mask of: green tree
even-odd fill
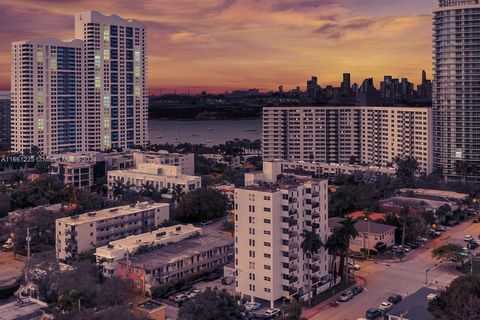
[[[222,290],[207,288],[207,290],[197,296],[197,297],[186,302],[180,307],[178,315],[178,320],[216,320],[220,319],[225,320],[243,320],[244,318],[241,313],[241,309],[235,298],[225,290]]]
[[[337,257],[343,254],[343,252],[347,251],[346,243],[344,241],[343,236],[337,232],[333,232],[327,239],[325,246],[328,252],[330,259],[330,266],[329,268],[333,275],[333,282],[331,282],[331,286],[336,283],[337,275],[337,270],[336,263]]]
[[[461,276],[452,281],[452,282],[446,290],[435,299],[429,303],[429,310],[435,314],[439,320],[476,320],[480,319],[480,277],[476,276]]]
[[[455,260],[459,257],[459,253],[463,251],[463,250],[462,246],[456,244],[450,243],[443,245],[432,250],[432,257],[439,260],[446,261]]]
[[[339,222],[340,226],[335,232],[339,232],[339,237],[343,239],[345,243],[346,250],[342,253],[340,263],[340,271],[346,280],[348,273],[348,256],[350,245],[351,240],[355,239],[359,234],[355,226],[356,222],[353,218],[349,217]]]
[[[306,320],[306,318],[302,317],[301,318],[302,311],[302,307],[298,300],[294,299],[293,300],[290,304],[289,304],[285,306],[284,311],[284,315],[282,319],[285,320]]]
[[[213,189],[201,188],[194,191],[187,193],[182,197],[175,210],[176,219],[184,223],[199,222],[213,219],[225,216],[227,212],[227,207],[228,199],[223,194]]]
[[[398,157],[395,159],[396,169],[396,188],[408,188],[415,187],[415,181],[416,177],[419,173],[420,167],[418,162],[415,158],[411,157],[406,157],[404,158]]]
[[[311,301],[312,297],[311,290],[312,292],[311,275],[311,264],[312,256],[320,251],[323,246],[323,244],[315,228],[311,231],[304,229],[302,235],[303,240],[300,245],[303,253],[304,258],[307,257],[307,266],[308,288],[308,294],[309,306],[311,306]]]

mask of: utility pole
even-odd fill
[[[27,233],[26,237],[27,247],[27,259],[29,262],[30,258],[30,255],[31,251],[30,246],[31,238],[30,233],[30,229],[31,228],[27,227]]]

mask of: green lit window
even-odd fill
[[[136,97],[140,97],[142,93],[141,87],[137,85],[135,87],[134,93]]]
[[[100,67],[101,61],[100,53],[101,52],[97,51],[95,53],[94,64],[95,62],[95,67]]]
[[[100,89],[101,83],[100,76],[95,76],[95,89],[98,90]]]
[[[134,55],[134,60],[138,62],[140,61],[140,50],[138,49],[136,49]]]
[[[134,69],[134,73],[135,77],[140,77],[140,68],[139,66],[135,66]]]
[[[104,28],[103,35],[104,41],[109,41],[110,39],[110,35],[109,26],[105,26]]]
[[[110,129],[110,118],[104,118],[104,129]]]
[[[37,51],[37,62],[43,62],[44,56],[44,52],[42,51]]]
[[[53,71],[57,71],[57,59],[55,58],[51,58],[50,63],[50,69]]]
[[[39,131],[44,131],[45,127],[44,126],[44,119],[38,119],[38,123],[37,127]]]
[[[110,58],[110,50],[108,49],[104,49],[104,60],[108,61]]]

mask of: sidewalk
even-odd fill
[[[330,307],[331,306],[329,306],[332,301],[332,299],[327,299],[318,305],[311,308],[312,309],[307,309],[302,312],[302,317],[309,319],[311,318],[322,311]],[[366,285],[366,280],[361,277],[355,277],[356,282],[355,286],[360,286],[365,287]],[[334,297],[336,298],[341,292],[340,292]],[[354,285],[353,284],[350,288],[354,286]]]

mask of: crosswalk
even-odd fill
[[[427,287],[434,289],[444,289],[449,286],[452,281],[458,276],[456,275],[448,274],[444,274],[437,278],[427,284]]]
[[[361,270],[355,271],[355,275],[362,277],[364,277],[377,272],[384,270],[386,267],[386,265],[382,264],[370,264],[372,265],[365,266],[360,269]]]

